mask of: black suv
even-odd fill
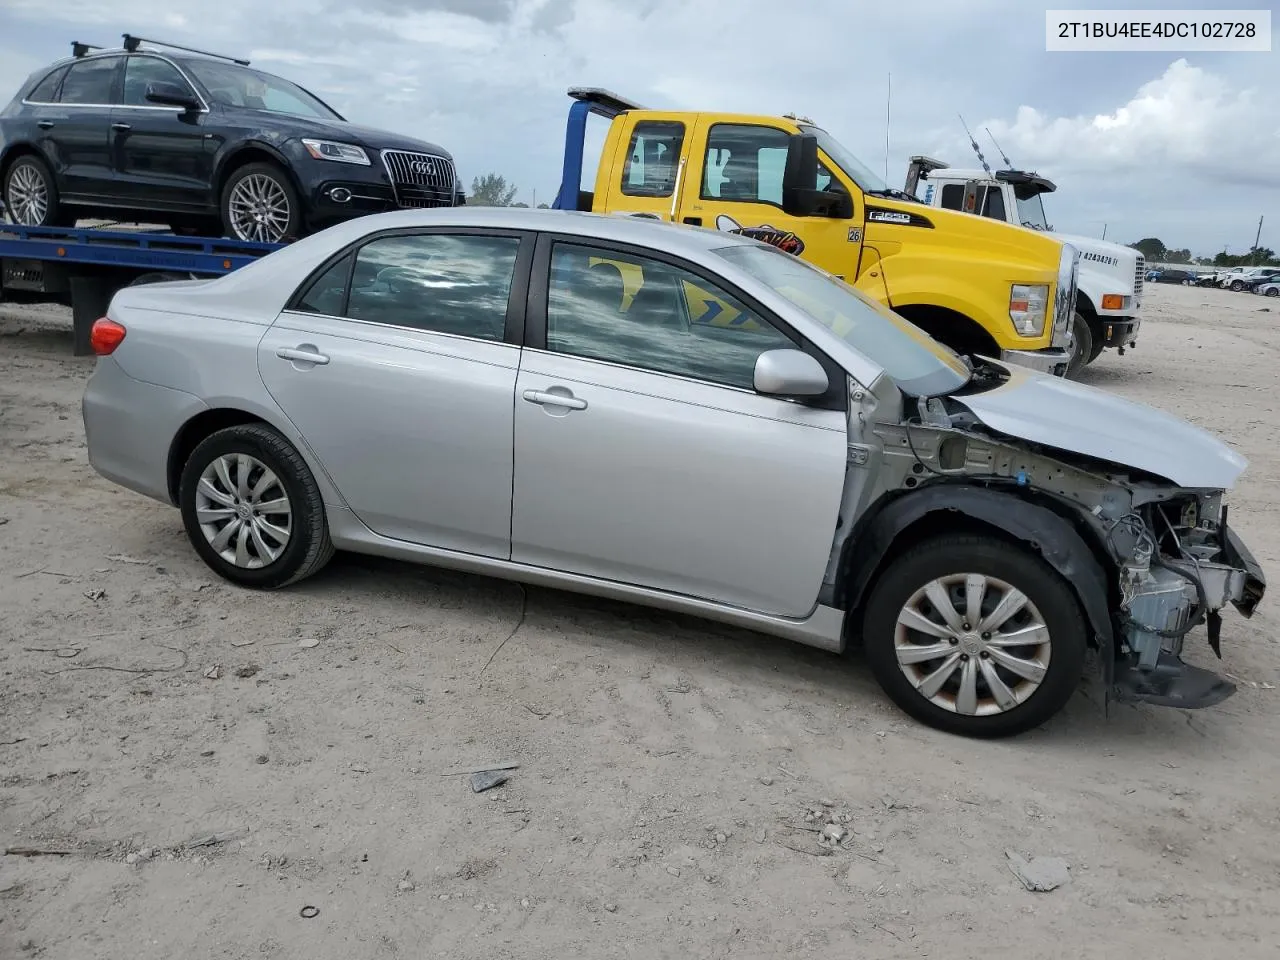
[[[22,225],[71,226],[80,217],[168,223],[174,231],[270,242],[286,241],[354,216],[406,207],[452,206],[465,202],[451,155],[437,145],[351,124],[319,98],[289,81],[248,67],[248,62],[170,47],[126,35],[122,50],[96,52],[82,44],[73,45],[75,56],[34,73],[0,114],[0,196],[11,220]]]

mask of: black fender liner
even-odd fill
[[[1101,651],[1106,689],[1110,689],[1113,676],[1113,625],[1109,608],[1107,579],[1096,555],[1072,524],[1052,510],[1016,494],[963,483],[935,483],[888,500],[853,532],[841,574],[843,605],[846,612],[860,609],[865,595],[899,534],[931,514],[955,514],[997,529],[1034,549],[1066,580],[1076,594]]]

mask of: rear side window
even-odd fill
[[[49,103],[56,102],[57,98],[58,87],[67,70],[65,66],[50,73],[33,88],[26,98],[29,101],[39,103]]]
[[[426,234],[381,237],[370,242],[330,266],[301,293],[292,310],[435,332],[499,341],[504,339],[508,304],[520,242],[518,237],[473,235]]]
[[[120,61],[120,57],[108,57],[81,61],[71,65],[62,85],[60,102],[70,104],[89,104],[106,105],[111,103],[115,74]]]
[[[622,176],[621,192],[626,195],[648,197],[670,197],[674,190],[677,170],[685,133],[685,126],[680,122],[648,121],[637,124],[633,132]]]

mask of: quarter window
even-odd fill
[[[155,57],[143,56],[133,56],[126,60],[123,103],[132,106],[156,106],[146,99],[147,87],[153,83],[165,83],[175,85],[190,92],[190,86],[180,72],[171,64]]]
[[[102,57],[80,61],[71,65],[62,84],[60,102],[68,104],[84,104],[107,105],[112,103],[112,94],[116,69],[119,63],[119,57]]]
[[[68,69],[64,67],[54,71],[47,76],[28,94],[27,99],[34,103],[49,103],[56,102],[58,86]]]
[[[490,340],[503,340],[507,309],[520,240],[516,238],[469,235],[427,234],[383,237],[367,243],[357,251],[353,270],[348,255],[315,280],[296,304],[296,310],[340,316],[370,322]]]
[[[557,243],[553,249],[547,315],[547,350],[750,390],[754,388],[754,371],[757,358],[763,351],[796,346],[791,340],[730,293],[687,270],[643,257],[584,246]]]
[[[678,122],[651,121],[638,123],[633,132],[622,176],[622,193],[630,196],[653,197],[670,197],[674,190],[677,170],[685,133],[684,125]]]

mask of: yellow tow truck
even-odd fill
[[[825,131],[803,117],[650,110],[601,88],[573,88],[566,135],[562,183],[554,208],[640,216],[747,235],[809,260],[906,318],[959,353],[987,356],[1061,376],[1068,370],[1080,253],[1070,244],[1023,227],[929,206],[890,186]],[[592,114],[610,121],[591,190],[582,188],[587,121]],[[692,321],[728,325],[743,321],[731,305],[698,298],[696,291],[687,293]]]

